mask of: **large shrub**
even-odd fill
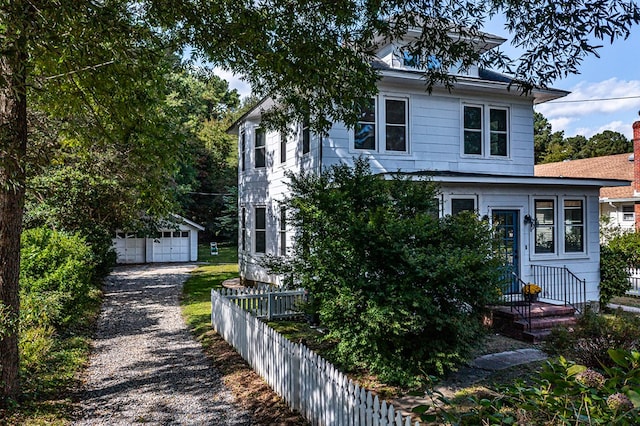
[[[501,396],[493,399],[476,400],[477,404],[471,412],[462,416],[456,424],[471,425],[487,424],[498,425],[637,425],[640,412],[640,352],[613,349],[608,352],[611,366],[598,371],[562,358],[557,361],[549,361],[538,376],[534,378],[532,384],[518,383],[501,390]]]
[[[94,283],[95,275],[95,265],[91,250],[81,237],[58,232],[45,228],[27,229],[22,236],[20,283],[21,308],[21,325],[25,327],[32,325],[50,325],[56,327],[66,324],[82,311],[81,307]]]
[[[577,324],[570,329],[560,327],[553,330],[551,334],[545,343],[545,351],[554,355],[559,355],[593,368],[598,368],[612,362],[608,353],[610,349],[640,350],[640,316],[618,310],[613,315],[604,315],[588,310],[578,319]]]
[[[601,259],[600,268],[601,272],[600,293],[600,302],[601,306],[606,306],[613,297],[622,296],[632,287],[628,278],[628,267],[640,267],[640,233],[627,232],[616,235],[609,239],[607,245],[601,246]]]
[[[489,226],[472,214],[462,214],[454,217],[438,218],[437,187],[427,180],[411,181],[399,178],[388,180],[372,174],[366,160],[356,160],[355,167],[335,166],[319,175],[291,176],[291,197],[284,202],[290,221],[298,231],[292,256],[287,258],[269,258],[265,263],[273,272],[282,274],[291,282],[309,289],[319,311],[321,323],[328,329],[328,338],[337,341],[336,354],[338,360],[349,367],[366,367],[390,382],[408,383],[424,372],[443,373],[463,361],[478,342],[483,331],[481,317],[486,305],[494,301],[499,293],[499,267],[492,255],[492,238]]]

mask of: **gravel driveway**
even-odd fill
[[[94,350],[79,398],[81,402],[74,425],[128,425],[138,423],[158,425],[251,425],[251,417],[234,406],[233,398],[221,382],[218,374],[204,355],[199,344],[192,337],[181,316],[179,301],[182,285],[195,265],[167,264],[117,267],[106,280],[104,288],[105,296],[94,342]]]

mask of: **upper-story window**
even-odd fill
[[[265,134],[264,130],[260,128],[255,128],[255,143],[254,147],[255,151],[255,168],[264,168],[266,165],[266,155]]]
[[[441,68],[442,64],[440,60],[434,55],[424,55],[413,51],[408,47],[399,47],[394,55],[392,61],[392,65],[396,67],[398,63],[403,68],[407,68],[419,70],[432,70]]]
[[[302,125],[302,155],[306,154],[310,152],[310,125],[308,120],[305,120]]]
[[[287,138],[288,136],[286,131],[282,131],[280,135],[280,161],[281,163],[285,163],[287,158],[286,152],[287,148]]]
[[[355,127],[353,149],[360,150],[377,151],[391,153],[399,153],[408,152],[408,99],[389,97],[380,97],[379,102],[374,98],[360,111],[360,118]]]
[[[365,107],[360,110],[359,119],[355,127],[354,136],[354,148],[357,149],[376,150],[376,100],[371,97]]]
[[[241,140],[240,144],[241,148],[240,156],[241,164],[241,171],[245,171],[246,141],[246,135],[244,131],[242,131],[241,134]]]
[[[508,109],[506,108],[478,105],[464,105],[463,110],[463,154],[468,155],[503,157],[509,156],[509,127],[508,122],[509,118]]]

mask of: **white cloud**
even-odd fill
[[[575,120],[569,117],[558,117],[556,118],[548,119],[548,120],[551,125],[554,132],[557,131],[566,131],[571,123],[573,123]]]
[[[596,128],[597,127],[584,127],[575,129],[575,133],[582,135],[588,138],[596,134],[601,133],[607,130],[618,132],[622,134],[629,139],[633,139],[633,132],[631,124],[627,122],[616,120],[600,126]]]
[[[612,114],[620,112],[637,111],[640,107],[640,80],[621,80],[616,77],[599,82],[581,82],[569,90],[571,94],[563,98],[537,106],[536,110],[549,119],[553,119],[557,117],[577,117],[595,114]],[[631,99],[619,99],[636,96]]]
[[[217,76],[229,82],[229,87],[232,89],[237,89],[237,90],[241,97],[245,97],[251,94],[251,88],[249,84],[242,79],[242,76],[237,75],[230,71],[218,67],[214,67],[214,72]]]

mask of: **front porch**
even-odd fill
[[[514,310],[511,306],[505,305],[491,306],[491,325],[496,332],[521,340],[533,343],[538,343],[551,333],[552,329],[557,326],[565,326],[570,327],[576,323],[576,310],[570,306],[558,305],[542,302],[532,302],[527,308],[529,319],[524,319],[522,314],[518,310]]]
[[[513,272],[508,288],[503,297],[503,304],[490,307],[491,314],[490,323],[497,332],[518,339],[534,343],[538,343],[551,333],[552,329],[557,326],[570,327],[576,323],[576,315],[583,313],[587,303],[586,280],[579,278],[565,266],[531,265],[531,277],[535,285],[525,282]],[[524,290],[534,287],[540,292],[533,294],[525,294]]]

